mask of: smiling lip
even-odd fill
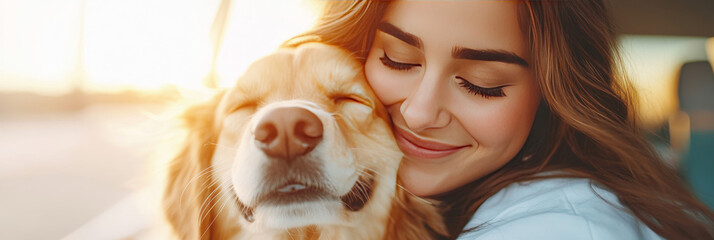
[[[422,140],[410,133],[398,127],[395,127],[395,137],[400,148],[406,155],[420,158],[433,159],[445,157],[467,146],[456,146],[440,143]]]

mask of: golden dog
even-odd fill
[[[163,199],[164,211],[176,237],[183,239],[426,239],[433,232],[443,232],[442,220],[434,207],[407,194],[397,186],[397,169],[402,156],[393,138],[385,111],[366,82],[361,65],[344,50],[319,43],[307,43],[294,48],[284,48],[255,62],[232,88],[220,94],[212,101],[190,108],[184,116],[190,131],[184,148],[170,165]]]

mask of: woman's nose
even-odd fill
[[[442,91],[445,89],[441,85],[445,83],[436,78],[430,78],[424,77],[403,101],[400,107],[400,111],[407,126],[414,131],[419,131],[434,128],[441,128],[447,126],[451,120],[451,116],[445,107],[446,97]]]

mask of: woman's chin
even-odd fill
[[[424,171],[415,166],[411,166],[408,164],[402,164],[400,167],[398,177],[399,175],[400,185],[412,194],[421,197],[427,197],[439,194],[448,191],[449,187],[448,186],[448,174],[444,175],[435,175]]]

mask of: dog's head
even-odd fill
[[[351,233],[365,236],[341,236],[352,239],[378,239],[383,235],[395,189],[397,169],[401,155],[393,139],[385,111],[368,85],[364,77],[361,64],[352,58],[346,51],[320,43],[308,43],[295,48],[282,49],[253,63],[233,87],[212,101],[189,110],[186,116],[190,129],[187,146],[171,166],[164,201],[168,219],[182,238],[209,238],[263,234],[275,236],[282,234],[312,234],[340,236],[340,229],[353,227],[361,229]]]

